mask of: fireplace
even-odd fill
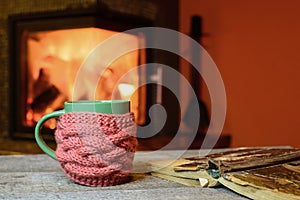
[[[17,136],[24,136],[28,133],[32,133],[33,128],[39,119],[44,115],[55,110],[62,109],[65,101],[85,99],[91,99],[90,95],[84,95],[76,99],[72,99],[75,79],[80,66],[92,50],[101,42],[114,35],[132,28],[140,27],[150,25],[149,20],[139,18],[129,22],[128,19],[121,16],[114,20],[109,20],[99,14],[98,10],[90,9],[82,9],[78,10],[74,10],[68,13],[62,12],[53,12],[10,16],[11,28],[11,40],[13,54],[17,57],[11,59],[12,73],[11,81],[14,88],[22,93],[16,92],[11,93],[13,101],[13,110],[15,122],[16,132],[22,132]],[[135,114],[137,124],[144,124],[146,115],[136,106],[146,107],[146,87],[142,87],[137,91],[134,90],[144,73],[135,74],[129,79],[117,84],[117,82],[126,72],[135,67],[146,62],[146,51],[138,50],[124,55],[116,60],[109,66],[104,66],[105,70],[99,80],[97,90],[94,95],[96,99],[131,99],[131,109]],[[138,46],[140,42],[145,42],[143,36],[139,35],[131,35],[127,34],[128,41],[128,45],[134,45]],[[53,130],[56,125],[55,119],[47,121],[45,125],[47,129]],[[89,90],[89,85],[87,84],[78,89]],[[106,49],[106,51],[114,52],[114,49]],[[111,93],[115,87],[117,92]],[[95,73],[100,69],[94,68]]]
[[[140,15],[134,15],[109,9],[100,0],[90,7],[68,9],[60,11],[33,12],[9,15],[9,20],[10,92],[10,128],[9,135],[14,138],[33,138],[33,128],[42,115],[62,108],[64,101],[72,100],[72,90],[77,71],[89,52],[99,43],[113,35],[134,28],[152,26],[161,26],[177,30],[177,3],[172,2],[174,9],[169,9],[171,2],[155,3],[156,8],[150,11],[155,13],[152,17]],[[100,99],[126,99],[130,96],[132,103],[132,110],[135,114],[137,124],[142,126],[150,123],[147,111],[153,104],[161,103],[169,114],[165,125],[157,136],[176,134],[179,119],[178,102],[175,96],[166,88],[162,88],[162,100],[157,103],[157,85],[146,85],[134,92],[133,88],[142,79],[159,75],[155,70],[140,71],[135,76],[116,85],[116,81],[125,73],[132,68],[144,63],[153,62],[162,63],[178,70],[178,59],[176,55],[158,50],[145,49],[135,51],[125,55],[114,62],[111,66],[107,66],[99,81],[95,98]],[[142,34],[136,35],[127,35],[131,45],[139,45],[139,42],[148,42]],[[52,138],[56,121],[47,121],[43,130],[46,136]],[[111,88],[117,88],[117,92],[112,94]],[[89,99],[90,96],[83,96],[78,99]],[[141,1],[137,9],[145,2]]]
[[[54,38],[68,35],[66,42],[73,37],[82,32],[92,35],[98,39],[94,44],[104,39],[99,36],[105,33],[108,36],[115,33],[119,33],[129,29],[146,26],[162,27],[178,31],[178,0],[154,0],[150,1],[144,0],[51,0],[15,1],[3,0],[0,4],[2,11],[0,15],[0,60],[2,64],[0,68],[0,97],[1,101],[0,126],[0,146],[4,149],[30,153],[39,152],[39,148],[33,151],[35,144],[33,130],[34,125],[40,116],[44,113],[61,108],[61,102],[69,99],[71,94],[68,92],[72,84],[73,77],[68,75],[75,72],[81,62],[73,57],[84,57],[84,53],[75,52],[77,56],[71,52],[79,48],[69,47],[68,54],[58,57],[54,52],[59,52],[57,47],[46,50],[41,46],[46,42],[54,41]],[[150,150],[159,149],[170,143],[171,140],[176,139],[170,148],[177,149],[186,149],[188,133],[182,132],[176,133],[179,129],[180,117],[182,111],[177,98],[168,88],[153,83],[147,85],[134,93],[133,97],[134,106],[138,105],[140,109],[136,109],[137,121],[142,126],[138,128],[139,150]],[[169,52],[156,49],[145,49],[138,52],[133,52],[129,57],[133,58],[129,66],[145,63],[159,63],[171,67],[179,72],[183,69],[179,64],[179,57]],[[147,68],[147,71],[138,71],[138,81],[144,77],[155,79],[159,83],[163,83],[168,74],[161,70]],[[167,113],[167,118],[162,129],[156,129],[155,124],[161,124],[159,114],[148,116],[150,108],[155,104],[161,104]],[[190,148],[200,148],[203,140],[206,135],[206,124],[199,131]],[[55,122],[51,121],[42,131],[53,145],[53,129]],[[148,42],[156,39],[154,35],[150,38],[137,35],[130,35],[133,41]],[[135,83],[128,83],[124,82],[116,87],[128,91],[127,95],[132,94],[132,87]],[[142,128],[149,125],[159,132],[147,138]],[[220,138],[215,147],[228,147],[230,143],[230,137]],[[99,83],[106,82],[105,78],[115,73],[114,67],[108,67]],[[51,66],[61,66],[59,76],[52,76]],[[109,93],[105,97],[100,94],[97,98],[108,98],[113,94]],[[175,83],[175,87],[179,88],[178,79]],[[119,96],[126,98],[126,93],[120,94]],[[66,73],[70,67],[72,72]],[[88,98],[84,94],[81,99]],[[193,80],[187,79],[192,85]],[[64,62],[71,59],[73,62]],[[173,45],[179,48],[178,44]],[[62,80],[62,84],[57,85]]]

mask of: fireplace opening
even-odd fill
[[[25,84],[22,84],[21,89],[26,91],[25,96],[25,113],[22,113],[22,125],[27,126],[34,126],[41,117],[46,114],[62,108],[65,101],[85,99],[91,98],[87,95],[84,95],[77,99],[72,98],[75,79],[81,65],[95,47],[105,40],[119,32],[96,28],[80,28],[76,29],[67,29],[47,31],[30,32],[25,30],[22,34],[21,44],[25,47],[21,49],[21,56],[25,58],[26,62],[21,64],[27,73]],[[101,76],[96,90],[94,95],[96,99],[101,99],[105,100],[112,99],[131,99],[131,109],[135,114],[138,124],[143,124],[145,120],[143,114],[139,112],[138,105],[145,101],[137,93],[133,95],[135,90],[138,86],[139,79],[140,77],[138,73],[132,74],[117,85],[118,80],[131,69],[139,65],[139,58],[144,56],[142,51],[134,51],[120,57],[109,66],[104,66],[99,69],[99,66],[95,66],[94,73],[96,73],[100,70],[105,70]],[[123,33],[127,39],[128,43],[123,45],[139,46],[139,42],[144,38]],[[77,89],[84,91],[88,90],[93,93],[93,85],[88,83]],[[54,119],[46,122],[45,126],[54,130],[56,124]],[[105,49],[105,51],[113,53],[116,49],[112,48],[110,49]]]

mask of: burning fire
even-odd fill
[[[45,114],[63,108],[63,102],[69,100],[77,100],[72,98],[75,79],[80,66],[90,53],[97,45],[118,32],[95,28],[83,28],[79,29],[71,29],[47,31],[35,32],[28,32],[24,33],[26,37],[26,50],[28,73],[27,98],[26,125],[32,126]],[[139,115],[138,107],[140,97],[135,95],[135,89],[138,84],[138,74],[135,74],[118,85],[117,84],[118,80],[127,72],[132,68],[140,64],[138,58],[140,52],[134,51],[119,58],[108,66],[93,66],[91,73],[87,75],[83,85],[78,89],[83,94],[77,99],[90,99],[91,95],[97,99],[130,99],[132,102],[132,111]],[[104,72],[99,80],[96,92],[90,90],[94,88],[89,81],[91,77],[100,70]],[[121,45],[134,45],[138,46],[140,38],[132,35],[128,35],[128,44]],[[50,128],[55,128],[55,120],[49,120],[46,125]],[[105,50],[109,52],[115,52],[114,48]],[[142,119],[138,115],[137,119]]]

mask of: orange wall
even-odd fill
[[[224,132],[230,132],[232,136],[232,146],[291,145],[300,148],[300,88],[300,1],[296,0],[250,0],[243,1],[239,0],[180,0],[180,31],[188,34],[190,27],[190,17],[195,14],[203,15],[204,31],[210,35],[204,39],[204,45],[218,66],[225,85],[227,96],[227,120],[224,128]]]

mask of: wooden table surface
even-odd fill
[[[68,179],[62,171],[58,162],[43,154],[39,155],[18,155],[0,156],[0,199],[81,199],[220,199],[225,200],[230,199],[247,199],[223,187],[213,188],[192,188],[173,182],[151,176],[144,172],[150,172],[146,162],[152,160],[175,159],[181,156],[194,156],[199,154],[199,150],[189,150],[187,151],[140,151],[136,153],[134,163],[134,169],[131,182],[125,184],[107,187],[88,187],[77,184]]]

